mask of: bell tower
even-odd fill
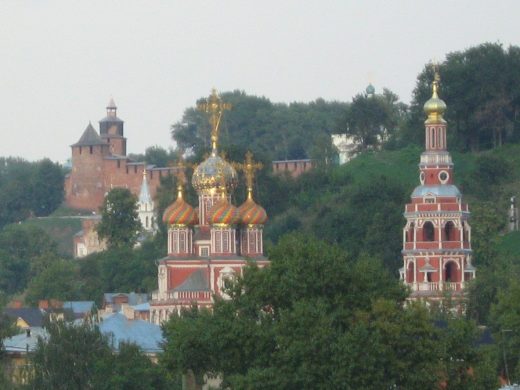
[[[453,164],[447,148],[447,123],[443,117],[447,105],[439,98],[440,76],[436,68],[432,87],[432,97],[424,104],[424,110],[427,117],[425,124],[425,151],[420,155],[419,174],[420,185],[415,188],[411,196],[411,202],[407,204],[404,213],[406,224],[403,230],[403,266],[400,270],[401,280],[411,288],[411,299],[441,300],[447,291],[456,296],[462,296],[465,282],[475,277],[476,270],[472,265],[471,228],[468,222],[470,215],[467,204],[463,203],[461,193],[453,183]]]
[[[107,116],[99,121],[100,133],[101,138],[105,140],[110,146],[110,152],[115,155],[122,156],[126,156],[126,139],[124,136],[124,121],[117,117],[117,107],[112,97],[106,107],[107,112]]]

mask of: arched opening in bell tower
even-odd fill
[[[447,241],[455,241],[455,226],[453,222],[452,221],[448,221],[445,225],[444,230],[444,240]]]
[[[457,272],[457,266],[455,262],[451,261],[445,264],[445,281],[448,282],[456,282],[458,281]]]
[[[423,228],[423,240],[426,241],[434,241],[435,237],[434,230],[434,226],[432,222],[428,221],[424,223]]]

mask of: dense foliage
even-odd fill
[[[45,390],[96,389],[119,389],[124,390],[137,389],[141,390],[170,389],[174,388],[166,373],[162,371],[160,366],[152,364],[149,358],[134,345],[130,344],[123,344],[119,346],[119,354],[114,354],[111,349],[108,338],[102,334],[97,327],[87,323],[80,325],[67,324],[63,322],[49,323],[46,328],[48,333],[48,339],[39,339],[37,347],[31,358],[32,369],[29,373],[29,388]]]
[[[325,134],[328,142],[326,146],[330,145],[330,134],[333,133],[344,112],[347,104],[338,102],[326,102],[322,98],[310,103],[275,104],[264,97],[250,96],[240,91],[222,93],[222,99],[232,104],[232,110],[226,112],[221,125],[220,142],[223,150],[227,150],[230,145],[240,148],[249,148],[255,153],[267,156],[267,160],[309,158],[324,151],[316,150],[317,141]],[[172,135],[180,150],[192,150],[196,155],[209,148],[209,126],[206,115],[195,108],[187,108],[181,120],[172,126]]]
[[[499,146],[506,142],[518,142],[520,135],[520,47],[512,46],[506,49],[499,43],[485,43],[465,50],[446,54],[446,60],[438,65],[441,76],[441,98],[447,102],[448,108],[445,116],[450,125],[450,138],[452,146],[464,150],[474,151]],[[431,95],[431,82],[433,78],[433,68],[428,64],[419,75],[410,110],[411,114],[408,126],[403,130],[402,141],[406,143],[412,141],[423,143],[424,135],[415,131],[421,128],[424,117],[422,110],[423,104]]]
[[[137,197],[125,188],[114,188],[106,195],[101,208],[101,221],[95,228],[100,239],[105,239],[110,248],[130,248],[136,243],[138,235],[142,227],[138,215]]]
[[[449,318],[444,323],[450,329],[442,329],[434,325],[434,318],[425,307],[414,305],[403,307],[406,291],[376,260],[364,258],[355,260],[339,248],[304,235],[292,235],[284,238],[271,252],[271,266],[263,270],[251,267],[237,284],[230,288],[231,301],[218,301],[212,312],[193,309],[169,320],[164,329],[167,342],[162,364],[174,372],[192,374],[201,384],[204,374],[217,375],[223,380],[222,388],[246,389],[319,389],[402,388],[407,389],[434,388],[444,381],[449,389],[483,388],[484,383],[497,385],[496,370],[479,370],[479,376],[467,374],[470,367],[478,367],[488,355],[475,345],[480,335],[473,322]]]
[[[57,208],[62,202],[64,193],[64,174],[60,166],[46,159],[34,163],[18,158],[0,158],[0,205],[0,227],[10,223],[21,221],[30,216],[44,216],[49,214]]]

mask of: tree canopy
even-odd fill
[[[135,244],[138,235],[142,227],[138,215],[137,197],[125,188],[114,188],[105,197],[101,210],[101,221],[96,227],[97,232],[100,239],[106,239],[109,247],[116,248],[131,247]]]

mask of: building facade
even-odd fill
[[[421,155],[419,167],[420,171],[420,185],[415,188],[411,196],[411,202],[407,204],[404,213],[406,224],[403,230],[403,266],[400,271],[401,279],[411,288],[411,299],[441,300],[448,293],[456,297],[462,297],[466,281],[474,279],[476,271],[472,264],[470,213],[467,205],[462,200],[462,194],[453,183],[453,163],[447,148],[447,124],[443,117],[446,105],[438,96],[440,78],[437,71],[432,86],[432,97],[424,104],[424,110],[427,116],[425,123],[425,150]]]
[[[227,286],[234,278],[243,274],[244,268],[251,260],[261,267],[268,265],[268,261],[263,255],[263,226],[267,220],[267,213],[253,200],[253,183],[254,171],[261,166],[252,161],[252,155],[248,152],[244,164],[233,164],[245,172],[248,194],[246,201],[238,208],[231,203],[231,195],[237,185],[237,173],[234,166],[219,155],[217,146],[218,136],[218,128],[223,111],[230,108],[228,104],[222,102],[214,90],[207,103],[199,107],[210,114],[212,149],[211,155],[194,169],[192,184],[198,195],[198,207],[195,208],[184,200],[183,193],[184,174],[178,174],[178,192],[176,201],[164,211],[163,220],[168,227],[167,257],[158,261],[158,290],[153,292],[150,304],[150,321],[157,324],[167,320],[172,313],[176,313],[195,304],[199,307],[212,307],[215,297],[228,298]]]
[[[124,136],[124,122],[117,115],[117,107],[112,98],[107,106],[107,116],[99,121],[99,134],[90,123],[78,141],[72,145],[71,171],[65,180],[65,202],[70,208],[94,211],[98,211],[102,204],[105,196],[112,188],[117,187],[127,188],[138,197],[141,188],[143,171],[146,171],[150,195],[154,197],[162,176],[175,173],[176,167],[156,167],[152,165],[148,165],[144,162],[134,162],[126,156],[127,146],[127,140]]]

